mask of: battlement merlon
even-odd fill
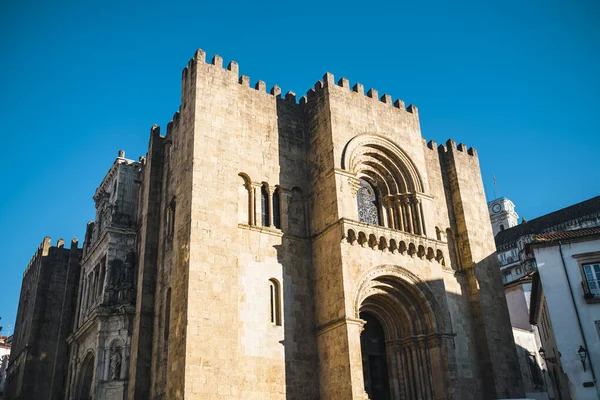
[[[394,102],[392,98],[389,94],[382,94],[380,97],[378,90],[371,88],[367,91],[366,96],[364,91],[364,87],[361,83],[356,83],[351,87],[349,80],[343,77],[336,82],[333,74],[328,72],[323,76],[322,80],[317,81],[313,88],[309,89],[306,96],[308,100],[323,89],[327,87],[336,90],[339,88],[344,89],[349,93],[355,93],[358,95],[364,96],[367,101],[376,101],[382,104],[385,104],[393,108],[407,112],[418,118],[418,108],[412,104],[406,107],[404,101],[397,99]]]
[[[46,235],[38,247],[34,254],[30,260],[23,274],[24,278],[32,266],[39,261],[41,257],[45,257],[49,255],[50,250],[53,248],[64,249],[64,238],[57,239],[56,247],[51,245],[51,237]],[[71,242],[71,246],[69,250],[78,248],[78,239],[74,238]]]
[[[258,80],[255,85],[250,85],[250,78],[245,75],[239,76],[239,67],[238,63],[234,61],[230,61],[225,69],[223,66],[223,61],[222,57],[218,55],[214,55],[210,63],[206,63],[206,54],[202,49],[198,49],[195,53],[193,58],[190,59],[187,66],[182,70],[182,88],[181,92],[182,98],[182,105],[186,101],[188,92],[192,86],[192,81],[195,79],[198,72],[198,65],[202,65],[206,66],[205,71],[229,74],[231,78],[242,86],[264,93],[275,98],[281,98],[282,89],[277,85],[274,85],[271,90],[267,92],[267,86],[264,81]],[[294,95],[286,95],[283,99],[291,103],[297,104],[295,94],[288,92]]]
[[[231,79],[235,80],[242,86],[259,91],[276,98],[280,98],[282,91],[278,85],[274,85],[271,90],[267,92],[267,86],[265,82],[261,80],[256,81],[255,85],[251,85],[250,77],[246,75],[239,76],[239,66],[237,62],[231,61],[227,66],[227,68],[223,68],[223,59],[218,55],[214,55],[210,63],[206,63],[206,54],[202,49],[198,49],[189,61],[187,66],[182,70],[182,105],[187,97],[187,93],[192,84],[191,80],[195,78],[198,71],[198,65],[200,64],[211,67],[204,70],[211,71],[228,71],[231,75]],[[351,89],[350,83],[347,78],[342,78],[336,83],[334,80],[334,75],[328,72],[324,75],[322,80],[317,81],[314,88],[309,89],[306,96],[300,99],[299,103],[304,104],[315,94],[326,87],[339,87],[364,96],[364,86],[357,82]],[[392,98],[389,94],[378,95],[377,89],[370,89],[367,93],[365,99],[369,98],[392,107],[412,114],[418,118],[418,108],[412,104],[405,106],[405,102],[397,98],[394,102]],[[287,92],[294,94],[283,97],[286,101],[296,103],[296,95],[291,92]],[[167,136],[169,131],[167,127]]]
[[[439,153],[442,154],[450,153],[454,155],[462,154],[478,158],[478,155],[476,149],[472,147],[467,148],[466,144],[460,143],[457,145],[453,139],[448,139],[445,145],[439,145],[438,148]],[[433,147],[430,147],[428,143],[428,147],[433,150]],[[435,147],[435,142],[431,142]]]

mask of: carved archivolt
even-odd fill
[[[423,236],[427,236],[422,199],[425,195],[423,181],[416,167],[410,158],[393,142],[383,137],[370,134],[364,134],[355,137],[349,141],[344,150],[342,162],[342,167],[352,174],[358,188],[370,187],[377,199],[371,202],[376,208],[377,214],[376,218],[364,218],[364,201],[357,195],[360,221],[369,224],[382,226]]]
[[[368,310],[379,316],[386,332],[388,340],[400,340],[409,336],[448,333],[452,331],[448,312],[441,307],[428,283],[424,281],[406,269],[395,265],[383,265],[366,272],[358,282],[355,300],[355,317],[359,318],[360,312]]]
[[[437,301],[428,283],[402,267],[391,265],[382,265],[365,273],[358,283],[355,301],[355,317],[360,319],[360,313],[367,313],[376,318],[383,328],[387,351],[386,360],[390,370],[392,397],[404,400],[419,399],[429,400],[446,398],[449,375],[448,352],[454,348],[452,337],[449,314]]]
[[[387,195],[392,195],[410,192],[415,193],[424,193],[424,187],[420,174],[411,159],[403,152],[401,148],[391,141],[381,136],[370,134],[364,134],[355,137],[348,142],[344,151],[342,168],[359,176],[363,174],[373,180],[387,183],[384,187],[390,191]]]

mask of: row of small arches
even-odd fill
[[[351,244],[357,243],[363,247],[369,247],[373,249],[377,249],[382,251],[386,250],[392,253],[406,254],[412,257],[417,257],[421,259],[426,259],[430,261],[436,261],[442,265],[445,265],[444,256],[442,250],[435,250],[431,247],[426,247],[422,245],[416,245],[410,241],[408,244],[403,240],[389,239],[383,236],[378,238],[373,234],[368,235],[360,230],[358,234],[352,229],[348,229],[346,240]]]
[[[290,190],[286,190],[278,185],[270,185],[266,182],[257,183],[252,181],[246,173],[239,173],[238,188],[238,222],[246,225],[268,227],[286,230],[293,234],[302,236],[306,234],[306,207],[302,190],[298,187],[294,187]]]

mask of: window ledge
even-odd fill
[[[600,297],[585,295],[584,294],[584,298],[587,303],[590,304],[600,303]]]
[[[258,226],[238,223],[238,228],[250,230],[275,236],[283,236],[283,232],[280,229],[272,227]]]

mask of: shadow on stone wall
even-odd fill
[[[276,246],[278,262],[282,265],[282,287],[284,340],[280,343],[284,346],[285,362],[285,384],[286,400],[307,400],[319,398],[319,375],[315,325],[314,283],[311,242],[307,235],[308,230],[308,212],[306,199],[308,184],[306,153],[307,143],[303,111],[300,105],[291,100],[278,97],[276,101],[277,110],[278,148],[280,171],[278,184],[282,190],[280,200],[283,233],[281,245]]]

